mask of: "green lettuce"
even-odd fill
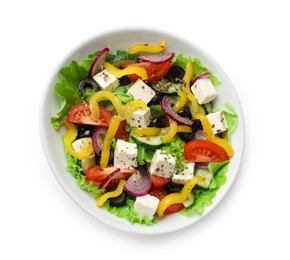
[[[87,181],[83,172],[83,170],[81,166],[79,165],[79,161],[75,158],[73,156],[67,155],[67,170],[71,173],[75,180],[78,186],[82,189],[92,193],[92,194],[95,200],[101,196],[102,192],[99,188],[99,184],[95,182],[91,181]]]
[[[133,97],[127,94],[128,89],[130,88],[132,84],[130,84],[126,86],[121,86],[115,89],[113,92],[123,103],[126,103],[134,99],[133,98]]]
[[[215,197],[217,192],[224,183],[225,185],[226,179],[227,181],[226,172],[228,171],[229,161],[224,161],[222,162],[215,162],[209,163],[209,170],[213,175],[213,177],[208,189],[206,189],[196,186],[193,190],[194,197],[195,199],[193,205],[190,206],[180,211],[180,213],[184,215],[189,216],[196,214],[197,214],[201,215],[203,212],[206,206],[212,205],[212,201],[214,197]]]
[[[189,61],[191,61],[193,63],[194,71],[194,77],[195,77],[205,72],[211,72],[209,69],[201,65],[200,59],[195,57],[195,58],[190,57],[186,57],[182,54],[179,54],[173,58],[173,62],[177,65],[185,69],[188,62]],[[217,77],[212,74],[209,77],[210,81],[211,80],[213,85],[216,86],[220,85],[221,83],[218,79]]]
[[[137,161],[139,165],[143,165],[147,163],[147,162],[151,162],[153,157],[156,150],[155,148],[151,148],[151,147],[140,144],[137,144]]]
[[[59,112],[55,115],[51,117],[51,124],[54,128],[58,129],[62,124],[67,114],[72,107],[77,104],[83,101],[83,98],[79,96],[78,86],[77,88],[79,82],[86,77],[87,77],[89,68],[94,58],[92,57],[84,60],[79,63],[75,61],[70,62],[69,64],[61,68],[59,72],[60,81],[54,85],[54,91],[58,98],[60,105]]]
[[[175,156],[176,163],[176,167],[177,171],[181,171],[183,170],[186,163],[186,161],[184,157],[184,148],[185,142],[178,136],[180,135],[176,135],[171,142],[168,143],[164,145],[161,149],[165,151],[169,154],[171,154],[174,158]]]

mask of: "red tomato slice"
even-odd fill
[[[151,181],[153,185],[153,187],[157,188],[162,187],[170,181],[170,178],[165,178],[158,176],[154,174],[151,174],[150,179],[151,177]]]
[[[115,167],[109,167],[102,169],[101,169],[99,165],[97,165],[90,167],[86,172],[86,180],[88,181],[92,181],[102,183],[106,178],[108,176],[115,171],[116,171],[117,168]],[[129,178],[132,174],[136,172],[135,168],[131,170],[121,170],[117,177],[120,179],[125,179]],[[117,186],[119,180],[115,179],[110,182],[110,187],[113,186]]]
[[[133,66],[141,67],[146,69],[148,75],[148,79],[144,81],[148,83],[153,82],[159,80],[164,77],[172,65],[172,62],[168,61],[169,62],[157,63],[145,62],[137,63],[126,65],[126,67]],[[140,77],[135,74],[131,74],[127,76],[131,79],[130,80],[134,82],[138,80],[139,78]]]
[[[125,131],[126,127],[126,120],[122,120],[119,125],[118,129],[115,135],[116,140],[117,139],[120,139],[126,141],[128,141],[129,137],[129,133]]]
[[[184,208],[184,207],[183,203],[176,203],[174,204],[173,204],[166,208],[167,209],[163,212],[166,214],[169,214],[177,212]]]
[[[189,142],[184,146],[184,153],[185,159],[189,162],[217,162],[222,161],[229,160],[229,157],[227,153],[223,148],[216,144],[210,141],[204,140],[193,140]]]
[[[113,116],[113,115],[110,111],[103,107],[99,105],[100,114],[99,119],[99,121],[95,121],[91,119],[90,115],[91,113],[89,107],[89,103],[87,102],[83,102],[72,107],[69,112],[67,116],[67,121],[71,123],[78,124],[82,124],[100,126],[104,126],[108,127],[110,123]]]
[[[167,195],[168,195],[166,191],[163,187],[158,187],[160,188],[154,188],[148,193],[151,195],[156,197],[160,200],[166,196]],[[183,203],[177,203],[170,205],[164,212],[165,214],[169,214],[177,212],[184,208],[184,207]]]

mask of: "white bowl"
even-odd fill
[[[67,57],[64,60],[53,74],[52,79],[45,90],[41,104],[40,111],[40,129],[42,144],[49,164],[55,176],[63,188],[74,201],[83,209],[98,220],[108,225],[124,231],[143,234],[158,234],[172,232],[186,227],[195,223],[202,218],[203,218],[219,204],[230,188],[237,174],[242,158],[244,143],[244,124],[241,106],[235,90],[230,80],[218,63],[203,50],[188,40],[181,37],[181,36],[154,30],[138,29],[129,29],[109,32],[87,41],[76,49]],[[57,73],[60,67],[68,63],[72,60],[79,61],[87,57],[88,54],[107,46],[112,50],[125,49],[134,44],[140,42],[145,42],[156,43],[161,39],[166,39],[168,49],[178,53],[182,53],[188,56],[199,57],[203,65],[209,68],[219,79],[223,84],[217,87],[219,95],[215,102],[217,104],[221,104],[227,101],[231,102],[239,117],[238,127],[232,135],[231,143],[235,151],[235,154],[231,161],[227,175],[227,182],[221,187],[213,201],[212,205],[205,208],[204,213],[200,216],[195,216],[187,217],[180,214],[175,214],[169,215],[152,226],[147,226],[139,224],[133,224],[112,214],[109,213],[104,209],[96,207],[95,201],[89,193],[82,190],[77,186],[74,179],[69,172],[66,171],[66,159],[63,145],[61,137],[63,133],[61,129],[57,132],[50,124],[50,117],[58,112],[59,108],[59,104],[56,96],[53,91],[53,86],[59,79]]]

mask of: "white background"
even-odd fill
[[[102,254],[105,259],[165,258],[176,259],[183,257],[190,259],[289,259],[289,235],[290,231],[289,194],[290,175],[289,168],[289,78],[290,44],[289,31],[290,19],[288,1],[224,1],[149,1],[85,1],[25,1],[2,1],[0,5],[1,51],[0,61],[1,81],[1,130],[0,231],[0,259],[98,259]],[[87,214],[70,199],[57,182],[46,161],[40,141],[38,121],[40,98],[59,62],[81,43],[102,32],[128,26],[152,27],[177,32],[203,48],[224,68],[234,84],[242,104],[246,127],[246,144],[243,163],[235,182],[223,202],[201,221],[189,228],[163,236],[144,236],[125,233],[106,226]]]

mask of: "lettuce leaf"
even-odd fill
[[[153,157],[156,150],[156,149],[148,147],[149,146],[144,146],[140,144],[137,144],[137,161],[139,165],[143,165],[148,162],[151,162]]]
[[[203,66],[202,66],[199,58],[186,57],[182,54],[179,54],[173,58],[173,62],[177,65],[185,69],[188,62],[188,61],[192,61],[194,69],[194,77],[201,74],[205,72],[212,72],[207,68]],[[221,83],[216,76],[215,76],[211,73],[211,74],[209,77],[209,78],[212,82],[213,85],[216,86],[220,85]]]
[[[164,116],[164,112],[159,104],[155,104],[150,106],[151,115],[154,117],[159,117]]]
[[[171,142],[168,143],[164,145],[161,149],[165,151],[169,154],[171,154],[174,158],[175,156],[176,163],[176,167],[177,171],[181,171],[183,170],[186,163],[186,161],[184,157],[184,148],[185,142],[177,135],[176,135]]]
[[[87,76],[90,65],[93,61],[93,57],[90,58],[79,63],[75,61],[70,62],[69,64],[61,68],[59,72],[60,81],[54,85],[54,91],[58,98],[60,104],[60,108],[58,113],[51,117],[51,125],[57,130],[62,124],[67,114],[72,107],[77,104],[83,101],[83,99],[79,94],[78,87],[78,83]]]
[[[102,192],[99,188],[99,184],[95,182],[91,181],[87,181],[83,172],[83,170],[81,166],[79,165],[79,161],[75,158],[73,156],[67,155],[67,170],[70,171],[76,182],[78,186],[82,189],[92,193],[94,199],[96,199],[100,197],[102,193]]]
[[[133,98],[133,97],[127,94],[127,92],[131,86],[133,84],[130,84],[126,86],[121,86],[115,89],[113,92],[123,103],[126,103],[134,99]]]
[[[204,189],[200,187],[196,186],[192,191],[194,195],[195,199],[194,204],[180,211],[180,213],[184,215],[189,216],[196,214],[202,215],[203,211],[204,211],[205,207],[210,205],[213,203],[212,201],[220,187],[225,183],[227,179],[226,176],[226,172],[228,171],[229,161],[225,161],[221,162],[215,162],[209,163],[209,171],[213,174],[213,178],[210,184],[208,189]]]

